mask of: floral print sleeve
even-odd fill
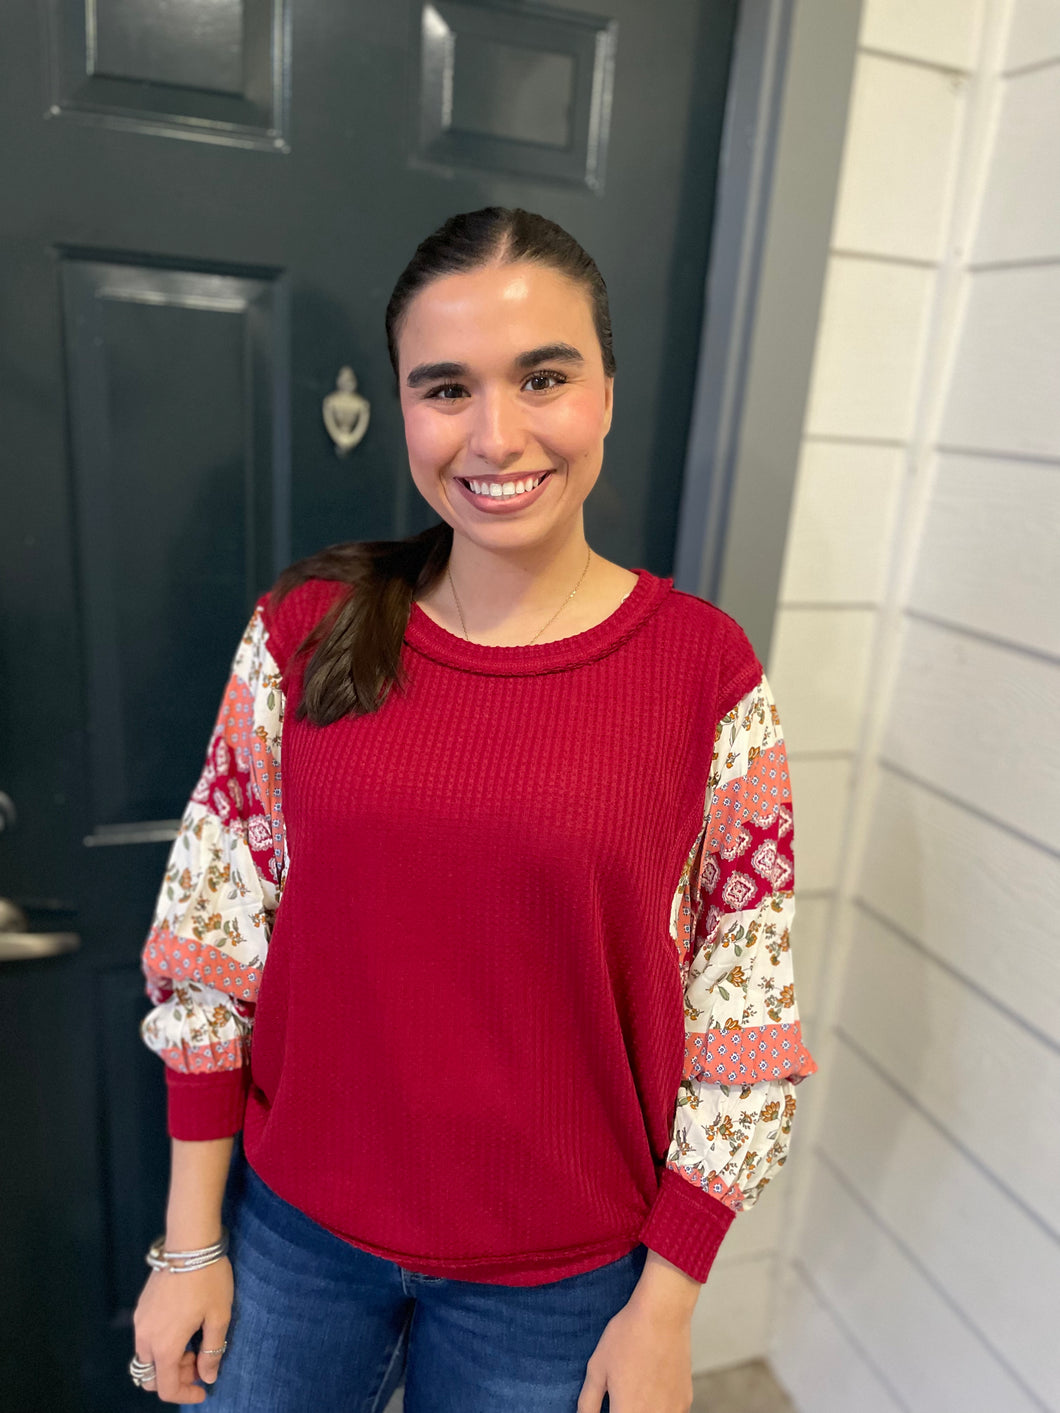
[[[280,673],[270,651],[264,616],[265,597],[257,603],[234,657],[200,778],[189,800],[172,848],[141,958],[147,993],[154,1006],[141,1023],[142,1040],[166,1063],[169,1135],[183,1139],[207,1139],[232,1135],[242,1127],[249,1073],[249,1049],[257,994],[287,864],[280,788],[280,743],[284,703]]]
[[[680,1209],[685,1229],[672,1237],[675,1263],[703,1282],[732,1217],[754,1205],[786,1160],[796,1105],[794,1087],[818,1067],[802,1041],[790,949],[790,931],[794,913],[793,809],[786,753],[779,716],[765,673],[717,724],[701,832],[687,860],[671,908],[671,935],[677,947],[684,994],[685,1055],[670,1144],[652,1224],[664,1247],[668,1216]]]

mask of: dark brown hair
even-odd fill
[[[453,539],[452,527],[442,520],[419,533],[397,541],[364,541],[333,545],[284,569],[272,589],[273,607],[294,587],[313,578],[342,581],[351,587],[300,644],[298,652],[311,652],[296,715],[323,727],[348,715],[369,714],[383,706],[393,685],[405,686],[399,657],[413,599],[427,591],[445,571]],[[386,332],[390,359],[396,382],[399,376],[397,343],[407,310],[415,296],[435,278],[496,263],[532,261],[554,269],[582,287],[588,296],[606,376],[614,376],[615,364],[606,284],[591,257],[567,231],[547,218],[518,208],[488,207],[453,216],[421,243],[397,281],[386,310]]]

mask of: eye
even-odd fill
[[[567,380],[563,374],[554,370],[541,369],[534,372],[526,379],[527,383],[543,380],[552,380],[550,386],[533,388],[532,391],[549,391],[551,388],[565,384]]]
[[[568,381],[564,374],[556,370],[540,369],[533,372],[526,378],[523,385],[538,384],[529,390],[539,393],[550,391]],[[425,399],[432,399],[442,401],[455,401],[470,395],[463,385],[455,383],[444,383],[436,386],[425,394]]]

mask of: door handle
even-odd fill
[[[28,920],[22,909],[8,899],[0,898],[0,962],[33,959],[71,952],[80,948],[81,940],[79,934],[66,932],[48,932],[36,933],[28,931]]]

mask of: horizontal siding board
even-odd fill
[[[1060,156],[1057,133],[1057,114],[1060,110],[1060,64],[1010,78],[1003,83],[993,152],[972,254],[973,262],[1060,258]]]
[[[1004,63],[1006,69],[1041,63],[1060,58],[1060,0],[1013,0],[1007,46]]]
[[[1039,1403],[1028,1396],[923,1272],[853,1196],[819,1157],[797,1259],[806,1266],[829,1305],[838,1312],[875,1367],[883,1371],[906,1409],[918,1413],[1041,1413]],[[920,1192],[912,1190],[907,1199],[915,1201]]]
[[[937,69],[861,53],[855,70],[845,152],[831,244],[840,249],[900,258],[939,260],[943,253],[943,238],[952,182],[956,138],[960,127],[965,86],[953,83],[952,75]]]
[[[1060,605],[1060,463],[1052,465],[944,454],[938,456],[909,604],[913,608],[1060,658],[1060,612],[1043,612],[1044,604]],[[1060,67],[1058,71],[1057,110],[1060,114]]]
[[[1057,395],[1056,370],[1060,363],[1060,264],[1055,265],[981,270],[968,274],[964,298],[963,321],[943,416],[940,442],[948,447],[1009,454],[1060,458],[1060,399]]]
[[[874,909],[953,969],[981,986],[988,985],[1003,1005],[1019,1012],[1030,1025],[1060,1044],[1060,939],[1056,933],[1060,909],[1060,859],[908,779],[885,770],[880,773],[857,892]]]
[[[829,261],[810,391],[805,431],[809,435],[852,436],[904,440],[912,431],[914,402],[921,374],[923,352],[935,280],[935,271],[878,260],[833,255]]]
[[[1048,1235],[1011,1196],[849,1046],[841,1044],[836,1056],[830,1101],[819,1143],[829,1158],[882,1222],[930,1273],[1005,1364],[1020,1371],[1020,1376],[1049,1408],[1060,1408],[1060,1342],[1055,1337],[1055,1311],[1048,1300],[1014,1300],[1015,1291],[1060,1291],[1060,1240]],[[931,1194],[945,1194],[945,1200],[932,1200]]]
[[[769,1347],[769,1364],[800,1413],[900,1413],[905,1412],[822,1301],[800,1269],[789,1264],[778,1292],[776,1328]]]
[[[929,5],[920,0],[865,0],[859,44],[925,62],[967,70],[974,64],[981,20],[982,0],[932,0]]]
[[[886,724],[882,752],[885,760],[1054,850],[1060,850],[1060,733],[1056,728],[1057,703],[1060,699],[1060,665],[926,622],[910,620],[905,623],[897,681]]]
[[[872,916],[861,910],[838,1008],[839,1026],[898,1086],[909,1092],[942,1129],[953,1136],[1004,1186],[1011,1190],[1055,1235],[1060,1232],[1060,1053]],[[928,1199],[941,1192],[928,1172],[909,1200]],[[1009,986],[1004,967],[996,979],[984,976],[982,984]],[[1029,972],[1022,984],[1034,985]]]
[[[832,759],[813,759],[793,755],[789,758],[795,838],[794,849],[796,898],[799,890],[824,891],[835,889],[838,880],[845,818],[848,807],[853,764],[849,756]],[[783,722],[784,705],[781,701],[779,708]]]
[[[856,750],[865,706],[877,616],[875,609],[810,608],[781,608],[776,616],[769,677],[781,714],[788,753]]]
[[[901,448],[806,441],[802,445],[779,597],[782,602],[879,603],[884,595],[891,542],[903,481],[905,455]]]
[[[808,1037],[811,1029],[816,1029],[816,1022],[821,1010],[821,996],[827,978],[826,967],[831,956],[833,943],[829,930],[833,916],[834,900],[831,896],[801,898],[796,889],[795,914],[790,940],[795,990],[800,1019],[806,1042],[812,1052],[813,1046]]]
[[[720,1268],[732,1265],[740,1265],[750,1259],[766,1256],[774,1251],[780,1238],[784,1215],[783,1184],[778,1184],[776,1189],[762,1194],[761,1199],[748,1210],[739,1214],[729,1227],[718,1253],[711,1277]]]
[[[696,1374],[727,1367],[764,1356],[767,1343],[767,1328],[776,1261],[770,1253],[714,1269],[704,1286],[694,1309],[691,1330],[692,1368]]]

